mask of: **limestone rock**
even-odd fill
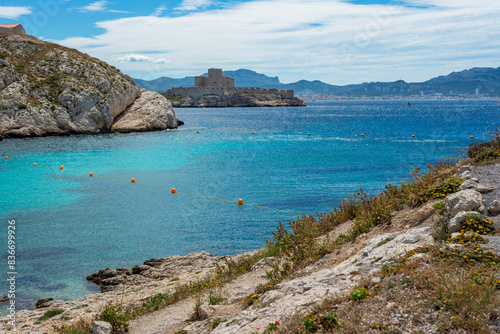
[[[461,179],[466,180],[470,179],[472,176],[470,172],[471,171],[464,171],[460,176]]]
[[[473,166],[469,165],[463,165],[465,166],[460,166],[458,170],[458,173],[461,174],[467,171],[470,172],[473,170]]]
[[[42,299],[38,300],[35,306],[36,309],[45,308],[50,306],[52,301],[55,300],[52,298],[45,298],[47,299]]]
[[[495,215],[500,213],[500,201],[498,200],[494,200],[490,206],[489,205],[488,210],[491,214]]]
[[[259,261],[253,266],[252,265],[251,271],[253,271],[257,270],[261,268],[268,267],[276,263],[277,261],[277,259],[273,257],[267,257],[269,258],[264,258]]]
[[[466,180],[460,187],[460,191],[461,190],[473,189],[481,193],[484,193],[492,191],[496,189],[495,187],[491,186],[492,185],[478,183],[476,179],[471,178],[471,179]]]
[[[423,221],[431,215],[436,210],[429,205],[425,205],[425,206],[417,211],[416,217],[419,222],[421,222]]]
[[[93,321],[92,326],[92,333],[95,334],[111,334],[112,332],[112,326],[110,323],[102,321]]]
[[[472,189],[464,190],[451,194],[445,198],[445,202],[446,208],[449,213],[453,217],[458,213],[462,211],[469,211],[477,209],[482,205],[482,194]]]
[[[458,213],[451,219],[450,220],[448,224],[448,232],[453,234],[454,232],[459,231],[462,227],[462,222],[466,219],[466,215],[473,214],[478,214],[478,212],[472,211],[462,211]]]
[[[0,59],[0,138],[54,135],[64,135],[78,133],[102,133],[110,131],[116,118],[141,95],[141,90],[132,79],[115,68],[101,61],[72,49],[36,39],[35,37],[27,36],[0,36],[0,52],[6,59]],[[161,112],[156,111],[149,116],[150,105],[141,103],[145,98],[139,100],[134,110],[142,117],[142,121],[129,121],[127,125],[121,125],[127,131],[145,131],[177,127],[181,123],[176,120],[172,109],[160,108]],[[146,107],[148,111],[140,110],[140,106]],[[168,104],[164,98],[163,105]]]
[[[178,124],[178,121],[175,116],[172,106],[168,100],[159,93],[143,90],[141,92],[141,96],[138,98],[129,106],[125,110],[121,115],[117,117],[111,128],[111,132],[122,132],[162,130],[172,128],[177,128]]]
[[[6,302],[10,301],[9,300],[8,296],[4,296],[0,299],[0,303]]]

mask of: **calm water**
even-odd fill
[[[409,109],[406,101],[308,101],[308,108],[177,109],[177,116],[187,124],[177,130],[148,133],[4,140],[0,142],[0,155],[9,155],[9,161],[0,160],[0,216],[2,227],[2,275],[7,277],[7,220],[16,220],[17,272],[17,303],[29,308],[38,298],[74,299],[99,290],[85,280],[87,275],[103,268],[130,267],[151,258],[185,254],[205,250],[215,255],[232,254],[262,247],[279,221],[289,221],[297,215],[329,211],[342,199],[360,188],[379,192],[385,184],[398,182],[410,176],[410,166],[421,166],[462,151],[470,141],[469,137],[482,138],[500,125],[500,107],[497,101],[414,101]],[[94,173],[108,178],[91,177],[68,169]],[[239,198],[250,204],[241,208],[232,202]],[[176,195],[153,186],[170,189],[174,187],[180,192]],[[2,278],[0,295],[6,294],[7,287]],[[137,179],[136,184],[116,179]],[[268,206],[268,210],[253,205]]]

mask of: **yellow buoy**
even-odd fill
[[[8,156],[5,156],[5,160],[8,160]]]
[[[238,199],[238,205],[241,205],[239,206],[243,205],[243,199]]]
[[[255,134],[255,132],[252,132],[252,134]]]
[[[60,170],[63,170],[65,168],[62,166],[60,166]]]
[[[364,134],[361,134],[362,137],[364,137]]]
[[[132,178],[131,181],[131,183],[135,183],[136,182],[135,178]]]
[[[308,133],[309,137],[311,134],[312,133]]]
[[[174,188],[172,188],[171,191],[171,193],[175,194],[176,193],[176,189]]]
[[[91,171],[89,174],[90,177],[93,177],[93,173]]]
[[[415,137],[415,135],[412,135],[412,137]]]
[[[473,135],[471,135],[470,138],[473,139]]]
[[[36,167],[37,165],[37,163],[35,163],[32,165]]]
[[[199,131],[196,132],[199,133]]]

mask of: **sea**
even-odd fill
[[[389,183],[398,184],[410,177],[412,169],[447,159],[462,159],[470,142],[488,139],[500,125],[500,106],[497,100],[380,100],[376,101],[306,101],[308,107],[176,109],[176,116],[186,123],[177,129],[157,132],[12,139],[0,141],[0,160],[0,272],[0,296],[7,295],[10,288],[8,277],[14,275],[17,309],[33,308],[36,301],[42,298],[72,300],[100,290],[85,277],[103,268],[130,268],[148,259],[206,251],[214,255],[229,255],[264,247],[279,222],[290,222],[300,215],[314,215],[332,210],[342,200],[360,189],[377,194]],[[10,268],[7,250],[13,244],[15,248],[15,264]],[[9,226],[15,226],[15,239],[9,239]],[[245,202],[241,207],[236,203],[240,198]],[[0,310],[0,314],[6,314],[6,307]]]

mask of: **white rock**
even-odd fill
[[[470,179],[472,176],[470,172],[468,171],[464,171],[466,172],[463,172],[460,176],[461,179],[466,180]]]
[[[141,96],[132,103],[121,115],[117,117],[111,128],[111,132],[133,132],[159,130],[170,128],[176,128],[178,125],[178,121],[175,116],[172,106],[168,100],[159,93],[142,90]]]
[[[368,288],[371,289],[376,285],[380,285],[381,281],[382,281],[381,277],[375,277],[371,279],[370,283]]]
[[[459,166],[458,173],[461,174],[467,171],[470,172],[472,171],[473,167],[474,166],[469,165],[465,165],[460,167]]]
[[[416,214],[416,217],[419,222],[422,222],[427,218],[434,212],[434,208],[429,205],[425,205],[425,206],[418,210]]]
[[[492,214],[496,215],[496,214],[500,213],[500,201],[498,200],[494,200],[490,206],[488,207],[488,211]]]
[[[466,189],[449,195],[445,198],[445,202],[446,208],[452,217],[458,213],[462,211],[469,211],[477,209],[482,205],[482,194],[472,189]]]
[[[92,326],[92,333],[95,334],[111,334],[112,332],[112,327],[110,323],[102,321],[93,321]]]
[[[458,213],[449,221],[448,226],[448,232],[454,234],[454,232],[459,231],[462,227],[461,223],[466,219],[466,215],[469,214],[478,214],[478,212],[472,211],[462,211]]]

